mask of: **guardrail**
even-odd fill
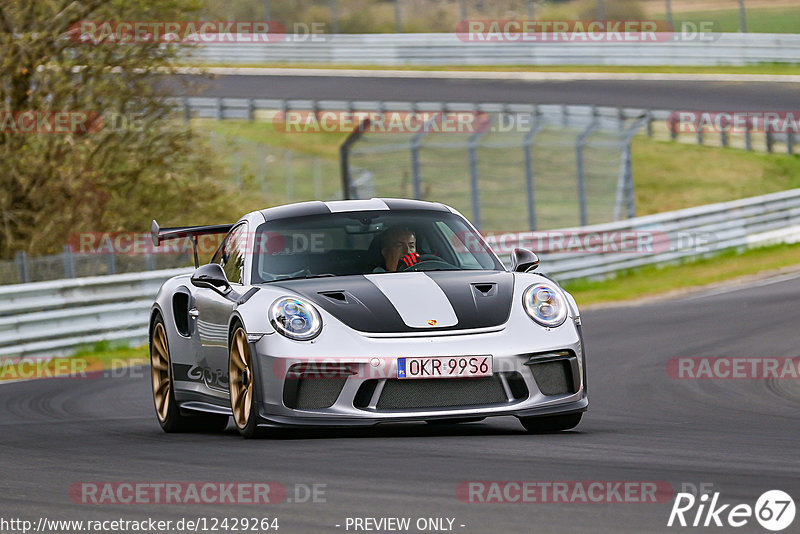
[[[462,40],[457,33],[431,33],[426,34],[377,34],[287,35],[283,41],[266,43],[228,42],[202,43],[192,53],[191,60],[204,63],[239,64],[273,64],[277,62],[327,64],[428,65],[653,65],[671,66],[742,65],[761,62],[778,63],[800,63],[800,35],[790,34],[719,33],[688,41],[686,37],[659,36],[657,42],[617,42],[605,40],[580,40],[569,42],[538,41],[534,42],[473,42]]]
[[[535,246],[537,234],[547,238],[557,232],[569,242],[570,236],[579,236],[579,246],[557,253],[540,253],[542,271],[560,280],[608,276],[618,271],[647,265],[668,263],[734,248],[742,248],[774,243],[800,241],[800,188],[768,195],[641,217],[613,223],[547,232],[520,232],[501,236],[497,250],[506,261],[507,253],[517,246]],[[159,287],[167,278],[192,271],[190,268],[24,284],[0,287],[0,358],[60,354],[82,345],[102,340],[146,341],[148,312]],[[623,242],[626,232],[634,237],[644,235],[651,249],[621,252],[610,250],[593,250],[591,246],[609,236],[608,242]]]
[[[191,271],[191,268],[154,271],[0,286],[0,358],[34,355],[57,355],[78,347],[104,340],[119,340],[146,343],[149,310],[162,283],[170,277]]]
[[[540,253],[542,269],[560,280],[608,276],[619,271],[648,265],[669,263],[693,257],[705,256],[728,249],[761,246],[776,243],[792,243],[800,241],[800,188],[773,194],[640,217],[604,224],[541,233],[547,244],[553,234],[568,241],[573,235],[576,240],[576,248],[564,246],[561,253]],[[505,249],[536,243],[536,232],[522,232],[502,238]],[[623,253],[613,249],[627,239],[630,245]]]

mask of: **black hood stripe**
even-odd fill
[[[438,271],[426,273],[444,292],[458,318],[457,324],[448,327],[416,328],[407,326],[394,306],[380,290],[363,275],[357,275],[276,282],[268,284],[300,294],[355,330],[372,333],[392,333],[458,330],[491,327],[505,323],[508,319],[512,303],[514,278],[513,273],[501,271]],[[343,292],[344,300],[323,295],[325,294]],[[419,295],[420,307],[425,307],[425,295]],[[497,288],[487,292],[480,291],[490,284]],[[390,272],[379,276],[394,276]]]

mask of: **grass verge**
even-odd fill
[[[687,290],[742,277],[794,266],[800,266],[800,244],[781,244],[746,250],[742,252],[734,250],[726,251],[713,256],[677,264],[644,267],[621,272],[614,278],[600,281],[578,280],[564,282],[564,287],[573,294],[580,306],[584,306],[632,300],[662,295],[679,290]]]
[[[102,341],[91,346],[78,349],[74,354],[67,356],[61,356],[49,359],[45,357],[25,357],[15,361],[11,359],[0,360],[0,383],[4,381],[46,378],[86,378],[145,364],[149,362],[149,355],[147,346],[133,347]]]

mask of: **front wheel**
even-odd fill
[[[581,412],[569,414],[538,417],[523,417],[519,418],[522,424],[528,432],[533,434],[552,433],[562,431],[569,430],[575,427],[580,423],[583,413]]]
[[[242,325],[237,325],[234,329],[230,339],[229,362],[229,385],[231,405],[234,421],[241,435],[245,438],[251,438],[258,437],[261,433],[257,425],[258,418],[257,413],[255,376],[250,349],[246,334]]]
[[[227,425],[229,417],[221,415],[203,415],[189,416],[182,414],[176,401],[172,385],[171,362],[171,356],[163,319],[159,314],[154,321],[151,333],[150,341],[151,380],[155,409],[158,421],[164,432],[170,433],[199,431],[220,432],[224,430]]]

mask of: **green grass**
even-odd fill
[[[683,263],[663,266],[649,266],[618,273],[615,278],[601,281],[578,280],[564,282],[564,287],[574,295],[579,306],[622,301],[660,295],[677,290],[703,286],[757,273],[800,265],[800,244],[782,244],[747,250],[743,252],[732,250],[714,256]]]
[[[800,33],[800,7],[774,7],[770,8],[754,8],[746,9],[746,17],[747,31],[751,33]],[[676,30],[680,29],[681,23],[688,22],[697,23],[703,21],[714,21],[714,32],[739,32],[739,9],[733,9],[721,10],[688,12],[675,13],[673,18]]]
[[[0,360],[0,382],[8,380],[67,377],[80,378],[92,373],[144,364],[149,362],[148,346],[132,347],[118,343],[103,341],[90,346],[78,348],[72,355],[56,357],[40,363],[41,357],[26,357],[15,363]]]
[[[643,215],[755,196],[800,187],[800,156],[795,155],[748,152],[740,149],[715,147],[652,140],[645,137],[636,137],[633,141],[633,163],[637,214]]]

